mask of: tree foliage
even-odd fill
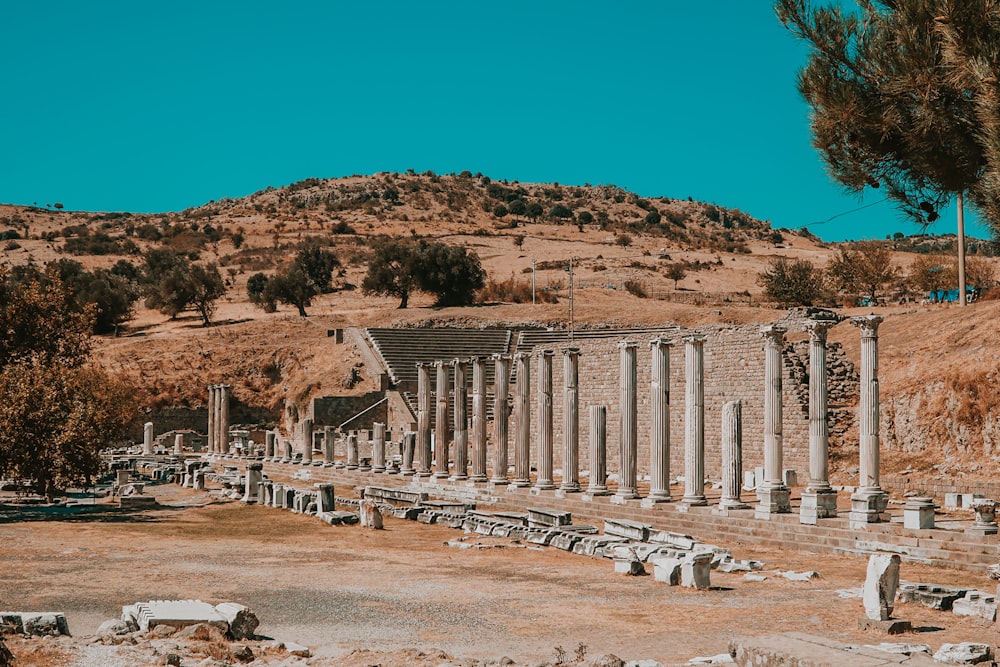
[[[374,247],[368,270],[361,287],[368,294],[400,297],[400,308],[406,308],[410,294],[414,291],[423,291],[436,295],[438,306],[451,306],[472,304],[476,292],[485,285],[485,273],[476,254],[467,252],[464,248],[437,242],[382,239]]]
[[[306,310],[312,303],[312,299],[322,293],[331,291],[333,270],[341,264],[334,253],[315,244],[311,243],[302,247],[290,265],[282,271],[268,277],[261,273],[256,274],[249,279],[247,284],[248,296],[250,301],[267,312],[275,312],[278,302],[295,306],[300,316],[305,317],[309,315]]]
[[[204,265],[194,264],[186,255],[158,247],[146,253],[143,274],[147,307],[158,310],[172,319],[189,308],[195,309],[202,318],[203,326],[210,326],[215,307],[215,302],[225,294],[225,284],[215,263]]]
[[[870,303],[876,303],[877,293],[895,280],[898,274],[898,269],[892,262],[892,250],[889,243],[877,241],[861,241],[841,247],[838,254],[831,259],[827,266],[827,275],[832,287],[842,293],[867,295]]]
[[[43,363],[79,364],[89,353],[93,316],[91,307],[80,308],[74,302],[54,269],[48,269],[44,275],[35,272],[16,275],[0,269],[0,366],[37,357]]]
[[[790,260],[784,257],[778,257],[771,260],[768,267],[757,276],[757,284],[763,287],[768,298],[778,303],[811,306],[818,300],[822,292],[823,275],[810,261],[803,259]]]

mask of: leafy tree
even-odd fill
[[[939,255],[918,255],[910,266],[907,275],[907,284],[917,292],[928,292],[946,289],[954,283],[954,265],[950,258]]]
[[[196,264],[191,267],[189,276],[192,286],[192,296],[191,303],[202,317],[203,326],[208,327],[211,323],[211,318],[215,311],[215,302],[225,294],[225,284],[216,264],[210,263],[204,266]]]
[[[659,212],[654,210],[648,212],[644,219],[645,224],[650,225],[658,225],[661,221],[661,216]]]
[[[268,277],[262,273],[257,273],[250,277],[247,282],[247,291],[249,300],[254,304],[260,307],[267,312],[274,312],[276,309],[276,303],[265,299],[268,281]]]
[[[514,215],[516,217],[525,215],[527,210],[527,204],[521,199],[514,199],[508,203],[507,208],[510,214]]]
[[[78,359],[47,363],[40,356],[6,365],[0,373],[0,430],[5,434],[0,443],[0,475],[28,480],[36,492],[52,499],[58,489],[72,485],[89,486],[101,470],[100,450],[121,439],[128,424],[135,415],[133,389],[97,367],[77,364]]]
[[[757,284],[764,288],[768,298],[779,303],[812,306],[820,296],[822,288],[822,275],[810,261],[803,259],[790,260],[784,257],[778,257],[771,260],[767,269],[757,275]]]
[[[476,254],[467,252],[465,248],[460,246],[452,246],[442,243],[422,243],[418,246],[417,279],[421,289],[437,296],[436,306],[451,306],[468,305],[474,302],[475,292],[485,285],[485,273]]]
[[[666,266],[664,273],[664,276],[669,279],[674,281],[674,289],[676,290],[678,286],[678,282],[687,276],[687,270],[683,263],[673,263]]]
[[[551,208],[548,214],[550,218],[559,219],[572,219],[574,216],[573,211],[563,204],[557,204]]]
[[[494,207],[492,211],[494,216],[500,219],[504,218],[509,212],[508,208],[502,204],[498,204],[498,205]]]
[[[362,283],[362,289],[365,294],[398,297],[400,301],[399,308],[404,310],[407,306],[410,294],[418,288],[416,273],[416,259],[415,244],[389,238],[382,238],[375,243],[366,275]]]
[[[268,281],[264,291],[263,303],[267,304],[279,302],[296,306],[300,317],[307,317],[306,307],[311,306],[312,298],[320,293],[319,289],[313,281],[305,267],[295,261],[287,271],[272,276]]]
[[[78,308],[53,268],[43,275],[36,271],[16,276],[0,268],[0,369],[6,364],[37,358],[43,363],[60,363],[67,365],[81,363],[89,353],[93,316],[90,308]]]
[[[535,221],[544,214],[544,209],[538,202],[532,202],[527,205],[525,213],[532,221]]]
[[[296,255],[295,263],[301,267],[319,293],[327,293],[331,291],[332,271],[340,265],[339,260],[335,254],[321,247],[315,243],[308,243]]]
[[[840,248],[839,252],[827,265],[827,276],[833,287],[841,292],[867,295],[870,303],[875,304],[877,292],[893,281],[898,273],[896,266],[892,264],[892,250],[889,243],[870,240],[857,242]]]
[[[930,0],[917,2],[861,2],[861,12],[845,11],[836,6],[813,8],[804,0],[777,0],[776,9],[782,23],[811,46],[810,59],[799,77],[799,90],[810,106],[813,137],[833,177],[851,191],[861,193],[866,186],[882,187],[909,217],[923,225],[936,221],[940,209],[954,196],[958,195],[959,282],[964,282],[964,252],[963,193],[970,191],[977,206],[987,214],[1000,199],[986,194],[982,174],[993,156],[1000,156],[1000,119],[997,112],[997,51],[1000,42],[995,13],[985,2],[954,3]],[[990,136],[997,138],[991,148],[983,149]]]

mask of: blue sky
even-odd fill
[[[778,23],[767,0],[707,0],[697,3],[512,0],[504,3],[305,0],[293,3],[243,1],[98,2],[7,3],[0,42],[0,80],[6,93],[0,107],[0,203],[63,203],[67,209],[149,212],[177,210],[307,178],[394,171],[481,172],[496,179],[583,184],[613,183],[646,196],[691,197],[743,210],[778,227],[800,227],[870,204],[875,205],[809,228],[829,241],[919,232],[874,190],[859,200],[831,182],[810,142],[806,107],[795,90],[795,73],[805,62],[807,49]],[[954,232],[954,211],[946,211],[931,232]],[[989,233],[973,220],[968,232],[985,238]]]

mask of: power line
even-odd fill
[[[888,201],[888,197],[881,200],[868,204],[846,211],[839,213],[821,221],[816,221],[802,225],[802,228],[808,227],[814,225],[824,224],[842,216],[857,212]]]

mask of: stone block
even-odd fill
[[[165,625],[176,628],[181,628],[198,624],[206,624],[216,628],[225,633],[228,629],[228,622],[213,606],[200,600],[154,600],[146,602],[140,602],[122,607],[122,621],[135,623],[140,631],[146,631],[157,625]]]
[[[648,524],[628,520],[618,519],[606,519],[604,523],[604,533],[611,536],[620,537],[635,541],[647,541],[652,527]]]
[[[819,492],[809,492],[803,491],[801,495],[800,514],[800,523],[810,525],[816,525],[818,520],[822,518],[837,518],[837,491],[830,490]]]
[[[755,507],[755,518],[766,520],[770,519],[772,515],[779,514],[786,514],[791,512],[790,493],[788,487],[775,487],[771,488],[758,488],[757,494],[760,502]]]
[[[542,526],[550,527],[555,526],[563,526],[572,524],[572,516],[570,512],[563,511],[545,508],[528,508],[527,513],[527,517],[528,525],[533,527]]]
[[[882,620],[865,617],[859,618],[859,628],[866,631],[872,631],[889,635],[894,635],[901,634],[912,631],[912,625],[910,621],[895,619],[886,619]]]
[[[964,642],[957,644],[943,644],[933,656],[934,662],[953,665],[966,665],[986,663],[991,663],[994,657],[990,645],[984,643],[970,642]]]
[[[672,546],[679,549],[690,550],[694,548],[698,543],[696,539],[689,535],[663,530],[651,530],[647,541],[654,543],[664,544]]]
[[[239,603],[227,602],[215,606],[216,611],[227,621],[229,627],[227,635],[230,639],[239,640],[253,638],[255,631],[259,625],[259,619],[249,608]]]
[[[872,648],[847,645],[826,638],[808,634],[791,632],[779,634],[732,640],[729,645],[730,653],[738,666],[771,667],[785,667],[792,665],[799,667],[888,667],[904,664],[910,667],[936,667],[932,657],[919,653],[914,653],[905,658]]]
[[[789,487],[793,487],[798,486],[798,482],[797,473],[795,469],[784,469],[783,472],[783,478],[782,476],[784,486]]]
[[[965,596],[969,589],[954,588],[930,584],[923,584],[907,582],[900,582],[897,599],[902,603],[916,603],[935,610],[950,610],[955,601]]]
[[[947,508],[962,508],[962,500],[961,498],[962,494],[956,493],[946,493],[944,499],[944,506]]]
[[[903,509],[904,528],[917,530],[928,529],[933,529],[935,525],[934,513],[935,509],[932,498],[920,497],[911,497],[905,503]]]
[[[654,569],[654,581],[661,582],[673,586],[680,585],[682,558],[677,558],[659,557],[652,561]]]
[[[874,620],[887,620],[891,618],[897,589],[899,584],[899,572],[900,556],[896,554],[872,554],[869,559],[865,582],[863,588],[863,599],[866,618]]]
[[[756,489],[756,477],[754,471],[744,471],[743,476],[743,484],[742,488],[746,491],[752,491]]]
[[[703,590],[710,588],[710,577],[712,553],[697,553],[688,555],[682,560],[681,567],[681,586]]]
[[[614,569],[615,573],[633,576],[640,576],[645,574],[645,569],[643,563],[632,555],[625,557],[618,557],[614,558]]]
[[[360,522],[362,527],[377,530],[383,529],[383,517],[375,502],[369,499],[365,499],[360,504]]]
[[[954,614],[961,616],[969,616],[982,618],[991,623],[996,622],[997,612],[997,600],[994,595],[983,593],[977,590],[967,591],[965,596],[954,601],[952,605],[952,610]]]

